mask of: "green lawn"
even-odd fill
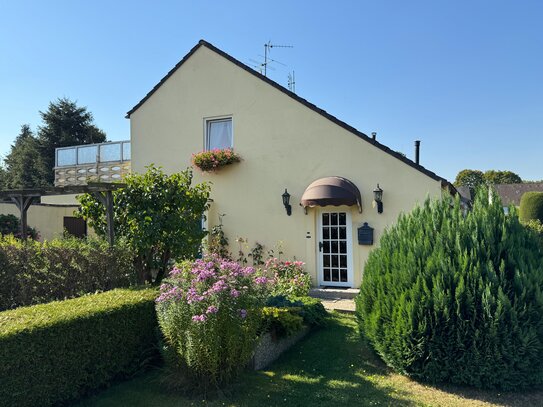
[[[80,403],[77,407],[138,406],[169,407],[206,405],[213,406],[373,406],[381,405],[400,406],[543,406],[543,390],[521,393],[502,393],[495,391],[481,391],[448,387],[439,388],[423,385],[390,371],[374,354],[360,338],[354,316],[334,314],[329,327],[312,334],[294,347],[266,371],[248,372],[220,398],[210,401],[182,397],[168,392],[160,385],[160,371],[150,372],[129,382],[117,385]]]

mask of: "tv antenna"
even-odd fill
[[[295,90],[295,71],[292,71],[292,73],[289,72],[288,77],[288,88],[291,92],[296,93]]]
[[[262,64],[263,68],[263,72],[264,76],[267,76],[267,69],[268,61],[273,62],[279,62],[273,60],[268,57],[268,55],[271,51],[272,48],[293,48],[293,46],[291,45],[284,45],[272,44],[269,40],[268,43],[264,44],[265,52],[264,59],[264,63]]]

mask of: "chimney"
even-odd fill
[[[421,141],[420,140],[416,140],[415,143],[415,162],[418,166],[419,165],[420,159],[420,145]]]
[[[376,140],[377,133],[376,132],[372,132],[371,134],[372,138],[372,140]]]

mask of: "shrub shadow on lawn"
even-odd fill
[[[335,314],[327,328],[316,331],[292,348],[267,370],[244,375],[241,382],[231,388],[232,392],[237,395],[244,394],[240,405],[255,405],[255,390],[262,393],[258,397],[262,403],[266,402],[270,405],[304,406],[309,405],[329,406],[348,405],[380,405],[411,406],[416,404],[409,400],[407,394],[391,387],[372,382],[366,377],[386,375],[389,370],[366,346],[356,331],[353,318]]]

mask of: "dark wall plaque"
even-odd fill
[[[365,222],[362,226],[358,228],[358,241],[359,245],[373,245],[373,234],[374,230],[373,228],[369,226],[367,222]]]

